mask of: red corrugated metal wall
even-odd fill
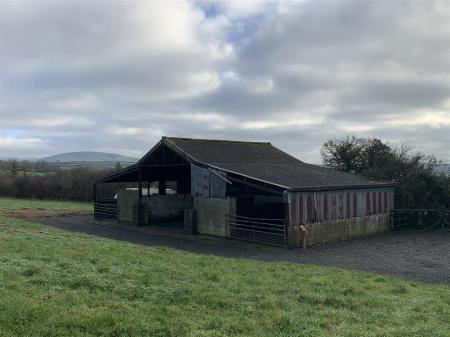
[[[289,192],[289,215],[291,225],[310,223],[320,221],[345,218],[354,217],[359,217],[374,214],[383,213],[387,213],[394,207],[393,192],[393,188],[389,187],[383,188],[374,188],[309,192]]]

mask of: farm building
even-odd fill
[[[309,242],[322,242],[386,231],[390,229],[390,211],[393,207],[393,187],[391,183],[369,181],[357,176],[302,162],[268,143],[163,137],[146,155],[135,164],[97,181],[94,190],[98,189],[100,184],[111,183],[130,184],[134,186],[117,190],[117,198],[113,201],[95,200],[95,218],[112,218],[121,223],[144,225],[172,226],[176,224],[190,232],[280,245],[299,246],[305,236]]]

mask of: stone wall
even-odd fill
[[[228,198],[224,199],[220,198],[215,198],[193,197],[193,208],[195,212],[196,228],[197,233],[226,237],[226,214],[236,214],[236,198]]]
[[[308,245],[333,241],[350,239],[354,237],[371,235],[371,234],[387,232],[390,230],[390,213],[382,213],[380,214],[371,215],[360,217],[356,217],[344,219],[330,220],[316,223],[306,224]],[[289,227],[288,237],[289,245],[296,247],[301,246],[302,240],[302,234],[297,225]]]

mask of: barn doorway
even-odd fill
[[[287,244],[287,230],[286,205],[283,201],[283,196],[281,192],[275,191],[272,192],[263,190],[243,184],[233,182],[228,192],[236,198],[236,215],[227,215],[227,234],[229,238],[260,243],[285,247]]]

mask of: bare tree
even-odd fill
[[[371,179],[383,181],[393,181],[397,182],[395,195],[397,207],[410,208],[429,208],[450,207],[450,178],[436,173],[436,167],[443,162],[433,156],[415,151],[412,144],[404,143],[394,147],[375,138],[368,138],[347,137],[331,139],[322,145],[321,153],[324,166],[343,171],[363,175]]]

